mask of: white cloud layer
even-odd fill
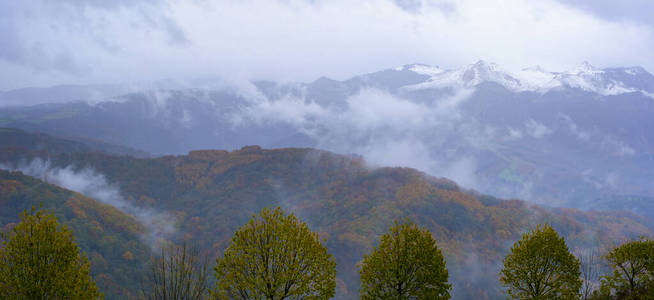
[[[104,176],[91,169],[84,169],[76,172],[72,167],[60,168],[52,166],[49,161],[44,161],[38,158],[33,160],[28,164],[22,164],[15,168],[4,164],[0,164],[0,169],[13,170],[18,170],[29,176],[35,177],[52,184],[77,192],[114,207],[123,212],[132,216],[143,225],[148,231],[142,235],[143,241],[147,243],[154,249],[158,246],[161,239],[170,238],[175,232],[175,218],[167,213],[159,212],[151,208],[139,207],[135,206],[122,196],[119,189],[108,182]]]
[[[553,0],[530,1],[522,0],[418,0],[414,1],[370,0],[353,1],[345,0],[321,1],[299,0],[154,0],[120,1],[70,0],[63,1],[31,0],[27,1],[1,1],[0,6],[0,89],[64,83],[127,82],[165,78],[185,78],[210,75],[235,78],[309,81],[323,75],[339,79],[362,73],[414,62],[453,67],[484,59],[515,69],[538,64],[550,69],[564,69],[587,59],[600,67],[640,65],[654,71],[654,34],[651,24],[631,21],[627,18],[609,19],[582,8]]]

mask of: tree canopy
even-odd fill
[[[217,259],[215,274],[217,281],[216,288],[210,292],[213,299],[269,299],[273,300],[292,299],[328,299],[334,296],[335,288],[335,261],[320,242],[318,234],[312,232],[305,223],[292,214],[286,215],[279,207],[274,210],[264,208],[258,216],[253,216],[247,224],[235,232],[231,242],[221,258]]]
[[[0,247],[0,298],[5,299],[90,299],[103,298],[90,275],[89,263],[85,255],[81,254],[72,234],[65,225],[60,225],[53,213],[43,210],[36,211],[33,207],[30,212],[25,211],[20,214],[20,222],[14,226],[10,232],[2,235]]]
[[[613,270],[612,274],[604,277],[602,281],[601,294],[606,297],[624,299],[650,299],[654,298],[654,241],[642,237],[641,239],[625,243],[613,249],[605,256],[607,261]]]
[[[451,286],[448,282],[448,272],[445,261],[430,232],[424,228],[420,228],[409,220],[399,224],[396,220],[390,227],[389,232],[382,236],[379,246],[375,248],[371,254],[365,256],[360,270],[361,282],[360,299],[449,299]]]
[[[523,235],[521,240],[517,241],[512,247],[503,262],[504,266],[500,274],[500,282],[506,287],[510,297],[521,299],[579,299],[582,282],[580,278],[580,264],[578,260],[569,250],[563,238],[549,225],[543,225]]]

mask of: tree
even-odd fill
[[[150,280],[151,284],[149,292],[143,291],[148,299],[154,299],[167,300],[171,299],[180,300],[190,300],[205,299],[208,289],[208,278],[209,274],[208,259],[206,255],[201,255],[197,247],[188,248],[186,241],[180,246],[171,246],[167,251],[162,248],[160,257],[156,258],[151,266]]]
[[[600,277],[600,260],[601,256],[598,248],[595,247],[591,248],[581,249],[575,252],[580,262],[580,267],[582,282],[581,295],[581,299],[585,300],[590,299],[594,292],[598,289]]]
[[[431,234],[427,229],[420,228],[409,220],[399,224],[396,220],[390,227],[389,232],[383,235],[379,244],[370,255],[365,255],[360,270],[361,282],[360,299],[449,299],[451,286],[448,282],[448,272],[445,261]]]
[[[564,239],[549,225],[539,225],[536,229],[523,235],[521,240],[517,241],[511,248],[509,253],[504,260],[504,266],[500,274],[500,281],[508,290],[509,297],[521,299],[578,299],[580,295],[579,291],[582,284],[580,277],[580,263],[574,255],[570,253]]]
[[[320,242],[318,235],[310,230],[307,225],[292,214],[287,215],[278,207],[274,211],[264,208],[257,217],[253,215],[248,224],[236,231],[230,244],[221,258],[217,259],[215,270],[217,285],[210,295],[214,299],[269,299],[273,300],[292,299],[328,299],[334,296],[335,288],[335,261]]]
[[[25,211],[20,214],[20,222],[8,233],[3,233],[0,248],[0,299],[90,299],[103,298],[90,275],[90,265],[87,259],[75,243],[73,234],[69,231],[65,225],[60,225],[53,213],[43,210],[36,211],[33,207],[30,212]]]
[[[654,298],[654,241],[644,238],[620,245],[613,249],[606,255],[606,259],[613,270],[613,274],[603,278],[601,290],[604,296],[613,297],[620,299],[650,299]]]

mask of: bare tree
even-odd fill
[[[162,248],[161,256],[154,259],[151,266],[149,291],[142,287],[144,297],[147,299],[168,300],[192,300],[205,299],[208,294],[209,264],[208,255],[201,255],[197,247],[187,247],[186,241],[180,246],[172,246],[165,250]]]
[[[580,265],[582,281],[581,299],[585,300],[590,299],[593,292],[599,288],[600,284],[601,255],[600,250],[596,247],[580,249],[574,252],[580,261]]]

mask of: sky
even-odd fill
[[[0,90],[63,84],[125,83],[167,79],[187,79],[203,77],[217,77],[232,80],[267,79],[277,81],[311,81],[323,76],[341,80],[356,75],[412,63],[422,63],[449,68],[456,68],[482,59],[496,63],[512,71],[538,64],[551,71],[570,69],[586,60],[598,67],[641,65],[652,73],[654,66],[654,20],[648,13],[654,11],[654,1],[646,0],[456,0],[177,0],[0,0]]]

